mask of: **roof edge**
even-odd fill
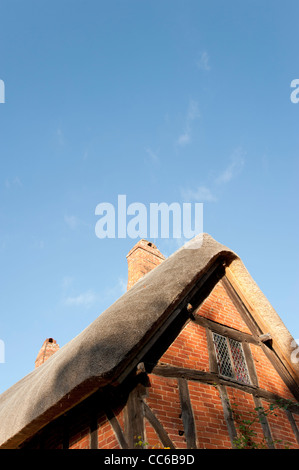
[[[273,340],[273,348],[276,352],[291,375],[299,387],[299,364],[295,363],[291,360],[294,349],[295,340],[294,339],[278,314],[264,294],[255,282],[240,258],[236,258],[226,270],[226,275],[238,295],[260,328],[263,334],[270,333]]]

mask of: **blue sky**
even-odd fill
[[[237,253],[295,338],[299,338],[298,300],[299,280],[297,187],[299,170],[299,104],[290,102],[291,81],[299,77],[298,27],[299,1],[255,0],[200,1],[154,0],[2,0],[0,20],[0,78],[5,84],[5,103],[0,105],[0,336],[5,345],[5,363],[0,364],[0,393],[34,369],[34,360],[45,338],[54,337],[61,347],[78,334],[126,290],[127,278],[126,255],[137,239],[98,239],[95,234],[95,208],[101,201],[116,205],[118,195],[126,195],[128,204],[137,201],[147,206],[152,202],[202,202],[204,206],[204,230]],[[181,241],[161,239],[152,240],[167,257],[179,247]]]

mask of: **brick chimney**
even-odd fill
[[[59,346],[56,341],[52,338],[47,338],[44,342],[39,352],[35,361],[35,368],[39,367],[41,365],[51,356],[58,350],[59,350]]]
[[[142,239],[130,250],[127,256],[128,268],[128,278],[127,291],[142,277],[157,266],[162,263],[165,258],[160,252],[154,244],[146,240]]]

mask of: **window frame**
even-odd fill
[[[243,346],[243,342],[232,337],[228,335],[225,335],[215,331],[211,331],[212,335],[212,339],[214,348],[216,362],[218,374],[222,377],[229,380],[233,380],[241,384],[246,385],[253,386],[252,381],[248,365],[247,363],[246,356]],[[229,365],[233,375],[226,375],[221,372],[221,363],[219,359],[219,354],[216,347],[215,335],[219,337],[224,338],[228,354],[229,360]],[[245,379],[237,376],[241,374],[236,373],[236,368],[237,362],[234,358],[232,353],[230,340],[236,343],[240,349],[241,353],[241,361],[240,365],[244,370]]]

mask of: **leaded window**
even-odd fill
[[[219,374],[225,377],[231,378],[246,384],[250,384],[250,380],[248,371],[242,346],[240,342],[230,338],[214,333],[213,332],[213,337],[218,367]]]

